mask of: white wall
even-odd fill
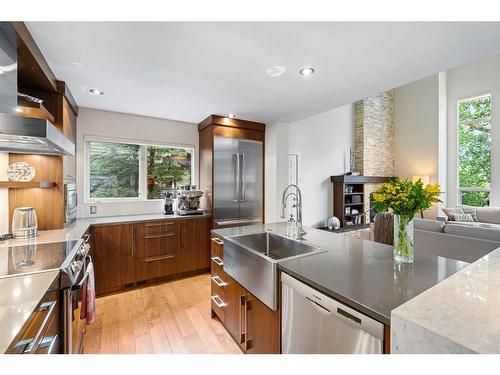
[[[90,203],[83,202],[84,192],[84,136],[90,135],[116,138],[155,143],[177,145],[194,147],[195,151],[194,160],[194,184],[198,184],[198,133],[197,124],[148,117],[84,108],[80,108],[77,124],[77,183],[80,202],[77,213],[79,217],[137,214],[148,213],[162,213],[164,203],[160,200],[111,203],[107,202],[91,203],[97,206],[97,215],[90,215]]]
[[[492,156],[491,196],[491,206],[500,206],[500,86],[500,54],[484,60],[452,69],[447,72],[448,119],[448,185],[447,189],[448,195],[448,205],[453,206],[457,205],[457,126],[457,103],[459,100],[489,93],[492,95],[492,112],[491,116],[492,126]]]
[[[288,179],[287,168],[288,159],[289,123],[274,123],[266,125],[265,152],[265,222],[268,223],[283,221],[280,217],[281,198],[282,190],[286,187]]]
[[[332,184],[330,180],[330,175],[337,175],[345,173],[345,156],[353,144],[353,133],[354,125],[353,106],[349,104],[288,125],[289,138],[288,153],[294,153],[299,154],[299,183],[303,196],[303,225],[315,227],[325,226],[327,220],[333,213],[333,201]],[[278,186],[278,201],[281,197],[281,193],[286,185],[287,177],[285,178],[283,186]],[[282,168],[287,176],[287,164]]]
[[[439,127],[439,75],[434,75],[427,78],[405,85],[394,90],[395,132],[394,141],[395,173],[398,178],[410,178],[414,175],[429,175],[431,183],[438,183]],[[437,215],[437,205],[425,212],[426,217],[434,219]]]

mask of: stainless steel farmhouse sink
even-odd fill
[[[306,244],[302,242],[268,232],[260,232],[258,233],[226,237],[224,239],[224,271],[232,277],[269,307],[275,311],[277,307],[278,284],[277,279],[277,265],[279,262],[314,254],[322,251],[320,248]]]

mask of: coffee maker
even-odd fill
[[[165,191],[164,196],[164,213],[165,215],[169,215],[174,214],[174,207],[173,209],[174,202],[174,198],[175,192],[171,191]]]
[[[204,210],[200,208],[200,199],[204,193],[202,191],[198,190],[196,185],[189,185],[183,187],[177,191],[176,206],[175,212],[179,215],[192,215],[203,214]]]

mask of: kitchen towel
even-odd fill
[[[87,324],[92,324],[95,320],[96,311],[95,298],[95,280],[94,275],[93,264],[94,263],[90,262],[87,267],[88,276],[87,280],[84,284],[82,292],[82,306],[80,314],[80,319],[85,319]]]

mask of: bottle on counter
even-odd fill
[[[296,238],[297,234],[297,223],[292,213],[287,221],[286,236],[292,238]]]

